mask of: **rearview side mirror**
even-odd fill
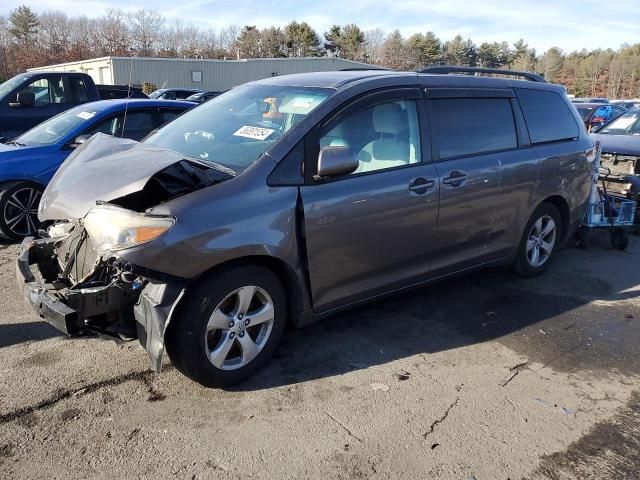
[[[30,107],[34,106],[35,102],[35,93],[28,91],[25,90],[18,92],[16,102],[9,103],[9,106],[14,107]]]
[[[71,148],[77,148],[91,138],[92,135],[88,134],[82,134],[84,135],[80,135],[74,139],[74,140],[70,145]]]
[[[329,177],[333,177],[352,173],[359,167],[359,162],[355,154],[351,148],[346,146],[327,146],[322,148],[319,153],[318,159],[316,179],[321,179]]]

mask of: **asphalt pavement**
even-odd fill
[[[384,479],[392,478],[495,479],[610,479],[637,478],[640,461],[640,237],[632,237],[628,252],[614,251],[603,236],[587,250],[565,249],[544,276],[524,280],[501,268],[477,272],[352,310],[302,329],[287,330],[273,361],[259,375],[232,389],[206,389],[181,376],[166,359],[162,374],[151,374],[145,352],[134,342],[124,344],[97,338],[66,339],[39,318],[26,306],[16,285],[14,267],[17,245],[0,245],[0,478],[15,479],[135,478]]]

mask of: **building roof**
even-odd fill
[[[273,58],[224,59],[190,58],[162,57],[132,57],[110,56],[105,56],[63,63],[31,68],[27,71],[36,71],[42,68],[50,68],[104,61],[115,60],[122,60],[138,62],[155,62],[159,61],[166,62],[201,62],[226,64],[233,63],[251,63],[274,62],[283,62],[310,61],[347,63],[353,64],[355,68],[369,65],[365,63],[336,57],[295,57]],[[371,68],[376,68],[372,64]]]

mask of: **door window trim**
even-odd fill
[[[419,166],[431,162],[431,154],[430,143],[427,132],[428,122],[422,95],[420,87],[399,86],[375,91],[370,91],[350,99],[342,103],[320,121],[305,135],[304,140],[305,153],[304,158],[304,185],[319,185],[374,174]],[[418,124],[420,147],[420,157],[416,163],[359,173],[323,180],[318,180],[314,178],[317,171],[317,160],[319,153],[320,132],[334,122],[339,122],[354,113],[384,103],[403,100],[414,101],[416,106],[416,117]]]

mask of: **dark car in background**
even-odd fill
[[[0,138],[10,139],[19,135],[42,122],[64,111],[84,103],[100,100],[100,95],[96,86],[90,76],[83,73],[61,72],[31,72],[18,75],[0,84]]]
[[[628,110],[636,108],[640,108],[640,99],[637,99],[633,100],[617,100],[610,102],[614,105],[616,105],[624,108]]]
[[[608,98],[601,97],[597,97],[577,98],[575,97],[571,99],[572,104],[573,103],[593,103],[606,104],[610,103]]]
[[[621,106],[610,104],[604,105],[600,103],[574,103],[574,105],[578,111],[588,131],[593,131],[610,121],[618,117],[627,111]]]
[[[97,85],[97,86],[101,99],[105,100],[114,99],[139,98],[150,98],[138,87],[123,85]]]
[[[187,101],[192,101],[198,103],[202,103],[218,96],[224,92],[216,91],[207,91],[205,92],[199,92],[192,95],[186,98]]]
[[[197,93],[204,93],[204,91],[199,89],[173,88],[164,88],[156,90],[149,94],[149,98],[155,99],[176,100],[180,100],[187,99],[188,97]]]
[[[42,221],[64,220],[49,229],[50,238],[24,241],[16,264],[26,300],[55,327],[72,336],[90,332],[137,338],[147,351],[155,371],[160,369],[165,348],[177,370],[206,386],[232,385],[257,371],[273,353],[287,323],[300,327],[346,308],[488,265],[511,265],[520,276],[535,276],[549,267],[560,244],[571,238],[586,211],[595,149],[575,109],[571,107],[563,87],[539,80],[527,81],[472,76],[383,71],[341,71],[279,76],[239,86],[189,111],[139,143],[96,135],[57,172],[41,199],[39,214]]]
[[[154,129],[168,122],[196,104],[188,102],[131,99],[127,100],[110,100],[87,103],[68,110],[44,122],[7,143],[0,146],[0,237],[13,240],[36,234],[40,224],[37,217],[37,206],[45,187],[63,161],[93,135],[99,133],[137,140],[141,139]],[[124,171],[116,175],[126,175]]]

